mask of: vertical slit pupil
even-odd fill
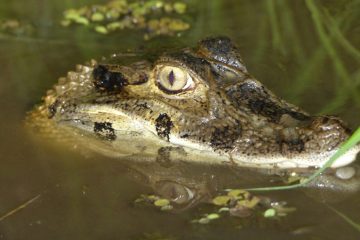
[[[171,70],[168,77],[170,79],[168,79],[171,86],[173,86],[173,85],[175,81],[175,75],[173,71],[174,70]]]

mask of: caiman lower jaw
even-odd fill
[[[291,158],[289,158],[282,156],[267,156],[262,157],[252,156],[243,157],[237,156],[233,156],[232,159],[237,165],[241,165],[252,166],[258,168],[280,168],[284,169],[293,168],[319,168],[325,165],[331,158],[339,149],[334,149],[334,150],[322,153],[312,155],[304,154],[300,154]],[[360,145],[356,145],[338,158],[331,164],[331,168],[337,168],[342,167],[348,165],[356,160],[357,155],[360,151]]]
[[[84,104],[78,106],[75,112],[73,111],[70,118],[63,115],[57,119],[59,124],[71,125],[79,130],[100,136],[99,141],[106,141],[114,146],[109,150],[107,155],[117,156],[121,149],[131,141],[133,145],[145,145],[143,139],[156,142],[157,148],[151,151],[151,155],[155,156],[158,152],[158,148],[165,145],[174,148],[182,147],[186,153],[181,160],[193,162],[202,162],[208,164],[234,164],[245,167],[270,169],[277,168],[285,169],[292,168],[318,168],[323,166],[336,152],[338,148],[328,151],[320,153],[301,153],[291,156],[286,156],[279,153],[260,155],[246,155],[234,152],[228,153],[214,151],[211,147],[206,144],[193,142],[180,137],[175,134],[170,135],[168,141],[165,139],[160,139],[153,124],[151,124],[126,112],[121,109],[111,108],[105,105],[102,106],[98,105],[95,107],[90,104]],[[335,168],[345,166],[356,160],[356,156],[360,151],[360,145],[356,145],[351,149],[337,159],[330,167]],[[76,121],[76,119],[81,119],[84,121]],[[142,154],[140,152],[133,154]],[[133,139],[129,139],[132,135]]]
[[[360,145],[356,145],[350,149],[345,153],[338,158],[336,160],[331,166],[332,168],[336,168],[341,167],[348,165],[356,160],[358,155],[360,151]],[[337,151],[334,151],[334,155],[335,153]]]

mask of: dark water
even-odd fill
[[[155,192],[148,177],[154,173],[140,170],[135,174],[132,167],[113,160],[81,155],[75,152],[49,148],[29,140],[23,130],[23,121],[26,113],[57,80],[77,64],[116,52],[141,51],[193,45],[203,37],[211,35],[228,35],[237,43],[249,71],[277,94],[315,114],[322,112],[336,114],[345,120],[355,129],[360,123],[360,107],[354,94],[360,95],[359,51],[350,46],[360,46],[360,1],[315,1],[320,18],[314,18],[313,1],[205,1],[191,1],[190,6],[190,17],[192,28],[180,38],[157,38],[147,42],[142,39],[142,34],[134,31],[105,36],[80,28],[62,29],[58,24],[64,10],[71,7],[78,7],[93,1],[60,1],[18,0],[0,2],[0,18],[17,18],[33,24],[36,32],[28,36],[0,35],[0,217],[29,200],[39,195],[36,200],[23,209],[0,221],[0,239],[243,239],[359,239],[360,233],[326,206],[321,198],[302,190],[266,193],[270,197],[296,207],[297,211],[279,220],[237,219],[226,217],[207,225],[195,225],[188,222],[209,210],[209,205],[201,204],[180,214],[164,213],[150,207],[135,207],[133,202],[140,194]],[[184,181],[214,189],[238,186],[236,174],[228,179],[223,176],[229,176],[229,169],[195,169]],[[360,224],[360,192],[338,200],[333,196],[329,203],[354,221]],[[209,176],[215,176],[217,187],[209,186],[215,182],[208,181]],[[323,26],[325,35],[319,34],[318,23]],[[166,177],[171,180],[172,174],[164,169]]]

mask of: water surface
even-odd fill
[[[296,212],[280,220],[224,218],[205,226],[190,224],[190,220],[209,210],[209,205],[203,204],[179,214],[164,213],[152,208],[134,206],[133,202],[140,194],[154,192],[152,186],[143,182],[140,175],[135,175],[131,166],[123,164],[116,160],[84,155],[78,152],[51,148],[30,140],[24,132],[23,123],[26,114],[55,82],[76,64],[118,52],[154,50],[159,51],[176,46],[192,46],[201,38],[211,35],[228,35],[237,43],[249,71],[278,95],[293,103],[297,104],[313,114],[324,113],[336,114],[349,123],[352,128],[358,127],[360,122],[360,106],[353,93],[360,95],[359,51],[350,46],[360,46],[359,27],[360,1],[355,0],[339,1],[234,1],[189,1],[190,10],[188,18],[193,27],[179,38],[161,37],[144,42],[142,33],[134,31],[122,32],[106,36],[81,28],[63,28],[58,24],[65,9],[97,1],[62,1],[18,0],[0,2],[0,17],[5,18],[16,18],[32,24],[35,30],[31,35],[17,36],[0,34],[0,107],[0,216],[39,195],[35,201],[20,211],[0,221],[0,239],[242,239],[290,239],[359,239],[360,233],[348,224],[325,205],[322,198],[316,197],[301,190],[267,193],[263,194],[280,201],[286,201],[297,208]],[[360,192],[329,204],[360,224]],[[203,169],[194,170],[193,176],[199,184],[213,174],[218,175],[218,180],[229,173],[228,169]],[[244,182],[237,182],[235,177],[221,181],[219,188],[243,186]],[[318,28],[319,24],[324,28],[325,39]],[[321,15],[317,19],[316,10]]]

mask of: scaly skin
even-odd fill
[[[330,116],[313,116],[277,97],[262,84],[249,74],[241,59],[237,49],[229,39],[225,37],[203,39],[196,48],[162,54],[155,62],[144,61],[136,62],[125,66],[117,63],[117,57],[110,58],[107,63],[92,62],[86,66],[78,65],[76,72],[69,72],[67,78],[62,78],[44,98],[44,103],[33,112],[30,117],[38,129],[48,128],[48,132],[54,132],[53,128],[71,129],[59,131],[55,134],[77,132],[77,141],[86,142],[89,149],[113,157],[147,154],[156,156],[163,148],[174,149],[173,158],[211,163],[231,163],[243,166],[262,168],[302,168],[322,166],[349,136],[351,132],[340,119]],[[356,155],[360,148],[356,146],[344,156],[334,163],[333,167],[344,166],[355,160]],[[181,83],[185,81],[187,85],[180,89],[170,90],[165,86],[174,86]],[[180,147],[184,154],[177,154]],[[163,81],[168,81],[164,86]]]

